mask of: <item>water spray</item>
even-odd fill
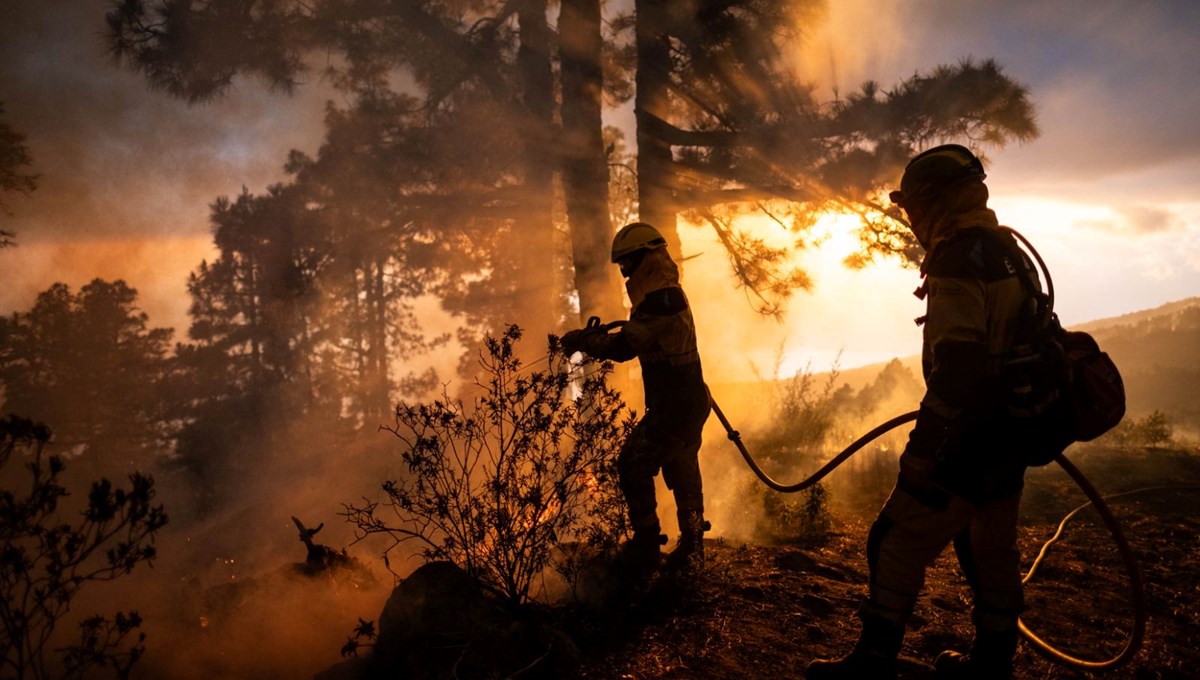
[[[1054,535],[1044,545],[1023,579],[1023,584],[1030,581],[1051,545],[1059,539],[1067,522],[1086,507],[1094,506],[1114,539],[1127,573],[1133,598],[1134,616],[1133,628],[1123,649],[1114,657],[1098,661],[1079,658],[1056,648],[1033,632],[1022,620],[1018,619],[1018,630],[1034,648],[1053,662],[1077,669],[1092,672],[1115,668],[1128,662],[1139,650],[1144,640],[1147,616],[1147,607],[1142,576],[1135,556],[1119,524],[1102,496],[1078,469],[1064,455],[1060,454],[1054,460],[1071,478],[1088,498],[1088,502],[1076,508],[1063,519]],[[784,493],[799,492],[816,484],[870,442],[897,427],[916,420],[918,412],[912,411],[890,419],[858,438],[810,476],[794,484],[784,484],[775,480],[763,471],[746,448],[738,431],[734,429],[709,392],[710,404],[730,439],[736,446],[747,464],[759,479],[771,489]],[[1112,495],[1109,499],[1162,488],[1155,487]]]

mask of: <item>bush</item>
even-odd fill
[[[808,367],[789,378],[775,383],[772,391],[770,409],[770,427],[751,436],[748,443],[756,453],[761,451],[764,457],[795,464],[823,444],[836,426],[839,413],[839,404],[847,398],[835,387],[840,373],[835,365],[822,384],[818,385],[816,377]]]
[[[820,384],[808,367],[789,378],[775,383],[771,395],[769,427],[747,436],[747,446],[766,469],[786,471],[781,475],[786,483],[796,481],[791,476],[821,460],[825,443],[835,432],[848,397],[848,388],[837,389],[838,371],[836,365]],[[740,492],[742,507],[746,508],[755,532],[764,539],[774,541],[816,537],[827,532],[831,523],[829,508],[830,492],[823,482],[797,494],[784,494],[770,489],[753,477]]]
[[[785,494],[770,489],[755,478],[749,481],[744,495],[751,501],[748,507],[761,508],[761,514],[756,519],[755,530],[761,536],[772,541],[787,541],[822,537],[828,532],[833,522],[829,507],[830,493],[825,483],[819,483],[799,493]]]
[[[153,505],[153,479],[137,474],[131,476],[131,489],[114,488],[107,478],[93,483],[80,519],[73,525],[59,517],[59,502],[70,494],[57,480],[66,467],[60,458],[43,454],[51,431],[26,419],[11,416],[0,422],[0,473],[16,453],[25,454],[32,478],[28,495],[20,496],[6,488],[0,488],[0,645],[4,668],[19,678],[75,678],[96,667],[112,669],[119,677],[126,677],[143,652],[144,634],[134,634],[142,622],[137,612],[118,613],[111,619],[92,615],[81,622],[79,643],[55,648],[49,646],[58,625],[83,587],[92,582],[113,580],[132,571],[139,563],[151,563],[155,557],[154,536],[168,521],[161,505]],[[57,661],[50,652],[59,652]]]
[[[426,561],[449,560],[463,568],[486,589],[515,605],[529,602],[533,584],[553,560],[557,546],[571,541],[609,548],[626,534],[624,508],[616,478],[616,453],[632,427],[633,418],[607,380],[610,369],[606,364],[583,380],[578,398],[571,398],[572,372],[554,337],[550,341],[547,370],[525,372],[513,349],[522,332],[511,325],[500,339],[488,337],[480,362],[488,378],[481,395],[468,407],[460,400],[445,399],[417,405],[399,404],[393,426],[385,428],[403,442],[402,459],[409,476],[383,483],[386,499],[346,506],[346,516],[355,526],[359,539],[379,533],[393,540],[383,553],[390,570],[389,552],[410,541],[417,542]]]
[[[1159,447],[1172,445],[1174,433],[1172,424],[1166,415],[1157,409],[1150,414],[1140,419],[1126,418],[1119,423],[1117,427],[1105,435],[1103,439],[1121,446],[1136,446]]]

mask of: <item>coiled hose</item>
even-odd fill
[[[1080,670],[1097,671],[1115,668],[1129,661],[1140,648],[1144,640],[1147,615],[1147,608],[1142,577],[1136,558],[1119,524],[1102,497],[1095,488],[1070,461],[1060,454],[1055,460],[1081,489],[1088,498],[1088,502],[1076,508],[1061,521],[1055,534],[1045,543],[1024,578],[1023,584],[1030,581],[1051,545],[1060,538],[1067,522],[1086,507],[1094,506],[1113,537],[1129,577],[1134,609],[1134,621],[1133,628],[1122,651],[1110,659],[1096,661],[1079,658],[1056,648],[1033,632],[1021,619],[1017,622],[1021,633],[1034,648],[1052,661]],[[796,484],[783,484],[773,479],[763,471],[746,448],[739,435],[710,394],[710,402],[714,412],[750,468],[761,481],[773,490],[785,493],[802,491],[816,484],[867,444],[898,426],[916,420],[918,411],[909,412],[886,421],[857,439],[810,476]],[[1108,497],[1114,498],[1150,490],[1140,489]]]

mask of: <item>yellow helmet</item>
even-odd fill
[[[626,256],[641,250],[651,250],[666,247],[666,240],[656,228],[646,223],[640,222],[635,222],[622,227],[615,235],[612,246],[612,256],[611,260],[614,264]]]

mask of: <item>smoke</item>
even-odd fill
[[[26,136],[39,186],[30,197],[11,201],[14,214],[4,219],[4,229],[17,232],[17,248],[3,254],[4,286],[0,290],[0,306],[26,307],[35,293],[60,280],[85,281],[97,277],[130,279],[143,295],[155,320],[178,325],[185,302],[183,283],[204,252],[198,245],[208,230],[208,206],[216,196],[237,194],[244,185],[259,190],[283,177],[282,167],[287,150],[319,141],[325,100],[331,91],[318,82],[301,90],[293,101],[253,86],[234,89],[228,97],[208,105],[191,107],[160,92],[149,91],[141,77],[112,63],[103,40],[106,0],[84,0],[68,3],[29,3],[4,0],[0,25],[0,91],[9,124]],[[117,270],[117,260],[124,258],[123,270],[140,274],[136,277]]]
[[[148,315],[150,326],[175,328],[177,341],[185,339],[189,322],[185,272],[191,270],[203,259],[212,259],[213,248],[210,237],[190,237],[106,239],[101,240],[39,241],[0,251],[0,268],[4,285],[0,289],[0,310],[29,309],[37,295],[53,283],[62,282],[76,290],[97,277],[108,281],[121,279],[139,291],[138,304]]]
[[[343,503],[379,494],[379,483],[398,474],[398,442],[388,433],[366,434],[355,444],[333,449],[323,445],[334,439],[315,433],[302,421],[292,421],[276,438],[278,448],[247,448],[238,452],[247,462],[217,480],[228,498],[214,514],[196,515],[192,477],[165,466],[155,471],[159,497],[172,519],[157,540],[159,557],[153,569],[140,569],[122,580],[98,587],[73,610],[83,613],[136,609],[143,615],[148,652],[135,671],[136,677],[186,680],[217,677],[233,679],[306,677],[341,660],[339,650],[359,619],[376,620],[394,582],[380,559],[383,545],[372,541],[354,544],[353,528],[339,516]],[[308,577],[297,568],[307,554],[290,517],[295,516],[311,528],[325,524],[313,541],[339,551],[346,546],[350,556],[360,562],[361,570],[335,570]],[[422,564],[420,558],[406,560],[401,552],[392,554],[392,568],[402,575]]]
[[[906,8],[866,1],[850,0],[829,3],[825,21],[816,24],[809,30],[809,39],[797,48],[793,56],[797,70],[803,79],[814,84],[821,99],[856,88],[866,80],[875,79],[885,84],[896,77],[909,75],[907,68],[897,68],[897,61],[908,49],[899,29]]]
[[[41,184],[31,198],[13,202],[19,248],[0,251],[0,309],[28,308],[37,292],[60,280],[76,288],[93,278],[124,279],[136,289],[152,326],[172,326],[182,340],[188,325],[185,279],[200,260],[212,255],[207,207],[216,196],[237,194],[244,185],[256,193],[282,178],[286,150],[320,142],[326,87],[311,82],[290,101],[254,85],[234,89],[226,99],[194,108],[147,89],[140,77],[108,64],[100,36],[106,2],[32,3],[4,0],[0,28],[0,86],[10,124],[26,134]],[[161,497],[175,521],[162,533],[158,566],[97,591],[77,612],[138,607],[146,618],[149,650],[142,677],[300,677],[337,660],[337,648],[358,617],[375,618],[391,582],[370,542],[350,548],[376,572],[377,586],[298,578],[287,567],[305,557],[290,516],[325,526],[317,541],[338,549],[353,542],[351,528],[337,517],[342,502],[376,494],[379,482],[397,474],[398,449],[387,433],[347,447],[284,412],[270,443],[237,451],[243,463],[215,481],[229,500],[217,514],[201,517],[191,503],[196,493],[188,476],[165,465],[157,474]],[[1171,160],[1197,178],[1196,90],[1191,86],[1193,59],[1162,51],[1171,44],[1194,54],[1197,43],[1184,22],[1163,33],[1167,9],[1142,9],[1132,26],[1109,10],[1082,23],[1060,11],[989,1],[966,8],[882,6],[874,2],[837,2],[796,60],[824,98],[874,77],[886,86],[923,68],[968,56],[998,56],[1016,78],[1030,81],[1039,102],[1047,140],[1033,148],[993,153],[1000,187],[1065,190],[1066,180],[1144,171]],[[924,306],[910,294],[918,274],[889,263],[850,273],[840,263],[853,246],[852,223],[822,222],[826,243],[797,257],[816,282],[811,293],[797,293],[783,322],[757,316],[732,284],[723,247],[707,228],[684,228],[685,286],[693,307],[707,380],[734,425],[748,434],[777,427],[766,404],[773,388],[756,377],[785,378],[804,368],[853,367],[917,353],[921,334],[913,322]],[[714,417],[707,426],[702,462],[713,535],[745,540],[753,537],[762,513],[747,512],[745,490],[754,481]],[[869,426],[916,406],[912,394],[897,389],[868,409],[846,416],[811,458],[770,471],[786,482],[795,481]],[[902,445],[892,439],[857,457],[828,479],[834,498],[873,508],[879,503],[861,492],[894,480],[894,458]],[[1104,36],[1100,44],[1138,44],[1138,50],[1112,50],[1133,64],[1108,76],[1086,76],[1105,55],[1061,65],[1045,53],[1088,32]],[[1132,232],[1161,236],[1176,231],[1173,213],[1150,206],[1126,213]],[[421,298],[413,311],[431,335],[455,330],[459,320],[446,316],[432,298]],[[441,376],[452,376],[463,346],[452,342],[420,361],[436,366]],[[1070,281],[1089,281],[1088,272],[1077,270],[1059,280],[1064,307],[1074,304]],[[671,494],[660,488],[664,529],[675,532]],[[854,392],[864,389],[875,373],[855,382],[847,371],[843,378]],[[1149,115],[1153,122],[1132,131],[1124,122]],[[1095,269],[1102,252],[1071,266]],[[742,225],[766,234],[774,225],[747,221]],[[1175,102],[1146,114],[1146,101]],[[380,186],[362,184],[364,198],[380,193]],[[979,31],[983,24],[1008,26],[995,34]],[[516,301],[513,314],[533,313]]]
[[[855,439],[886,420],[915,409],[924,391],[915,360],[895,361],[844,372],[802,372],[781,380],[767,380],[714,391],[714,398],[741,436],[752,456],[770,477],[788,486],[807,478]],[[765,543],[796,537],[806,529],[802,508],[807,500],[805,493],[785,494],[768,489],[752,472],[714,417],[706,427],[702,466],[706,487],[706,513],[713,524],[713,536],[739,541]],[[832,472],[822,483],[827,493],[821,505],[825,512],[839,511],[858,516],[877,510],[896,479],[896,460],[907,438],[908,427],[901,427],[878,438]]]

